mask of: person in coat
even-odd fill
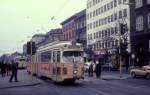
[[[93,70],[94,72],[93,67],[93,62],[91,60],[90,63],[88,71],[90,77],[93,77]]]
[[[97,78],[101,78],[101,65],[100,61],[96,61],[96,65],[95,70],[96,76]]]
[[[6,71],[6,63],[5,65],[3,60],[1,63],[1,73],[2,77],[5,77]]]
[[[15,82],[18,82],[17,76],[18,66],[18,62],[16,62],[12,61],[11,66],[12,75],[11,76],[9,82],[12,82],[13,78],[15,78]]]

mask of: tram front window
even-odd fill
[[[63,61],[68,63],[72,62],[71,63],[73,62],[78,63],[83,63],[83,59],[82,54],[84,52],[80,51],[66,51],[64,52],[63,53]]]

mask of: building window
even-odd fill
[[[147,0],[147,4],[150,4],[150,0]]]
[[[101,9],[99,7],[98,12],[98,14],[101,14]]]
[[[118,0],[118,5],[122,3],[122,0]]]
[[[135,4],[136,8],[139,8],[143,6],[143,0],[135,0]]]
[[[109,10],[110,9],[109,2],[107,5],[107,9]]]
[[[143,16],[137,16],[136,21],[136,31],[142,31],[144,26],[143,25]]]
[[[115,13],[114,16],[114,20],[117,20],[117,13]]]
[[[101,31],[99,31],[99,38],[101,38]]]
[[[150,13],[148,13],[148,27],[150,30]]]
[[[105,12],[104,11],[104,7],[102,5],[101,9],[101,13]]]
[[[99,24],[97,20],[96,22],[96,27],[98,27],[98,23]]]
[[[112,35],[111,34],[111,30],[109,28],[108,30],[108,36]]]
[[[117,0],[114,0],[114,7],[117,7]]]
[[[111,15],[111,22],[113,22],[113,15]]]
[[[107,11],[107,8],[105,4],[104,7],[104,12]]]
[[[101,19],[99,19],[99,26],[101,26]]]
[[[105,37],[109,36],[108,35],[107,30],[105,30]]]
[[[92,29],[92,23],[90,23],[90,29]]]
[[[88,40],[90,40],[90,37],[88,33]]]
[[[111,35],[114,34],[114,28],[112,26],[111,31]]]
[[[104,31],[102,31],[102,39],[104,36]]]
[[[123,16],[126,17],[127,17],[127,9],[124,9],[123,12]]]
[[[108,23],[110,23],[111,19],[110,15],[109,17],[108,15]]]
[[[97,27],[96,26],[96,23],[94,21],[93,23],[93,28]]]
[[[123,3],[127,2],[127,0],[123,0]]]
[[[96,33],[94,33],[94,39],[96,39]]]
[[[93,38],[91,33],[90,36],[91,41]]]
[[[122,16],[122,11],[119,11],[119,17],[121,20]]]
[[[95,9],[93,12],[93,17],[95,17]]]
[[[96,32],[96,38],[100,37],[99,36],[98,32]]]
[[[111,3],[111,8],[113,8],[113,0]]]
[[[118,32],[118,28],[116,27],[114,27],[114,31],[116,35]]]

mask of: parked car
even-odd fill
[[[130,70],[130,73],[133,78],[137,77],[138,76],[149,78],[150,78],[150,65],[146,66],[141,67],[143,68],[134,68]]]
[[[113,71],[117,71],[118,70],[116,66],[111,63],[107,63],[103,65],[102,64],[102,69],[105,70]]]

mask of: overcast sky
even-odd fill
[[[51,29],[55,28],[60,27],[60,23],[72,15],[86,8],[86,0],[0,0],[0,55],[4,53],[11,53],[17,51],[22,52],[22,45],[27,41],[31,38],[30,37],[37,33],[45,33]],[[55,17],[52,21],[51,19],[54,15]]]

